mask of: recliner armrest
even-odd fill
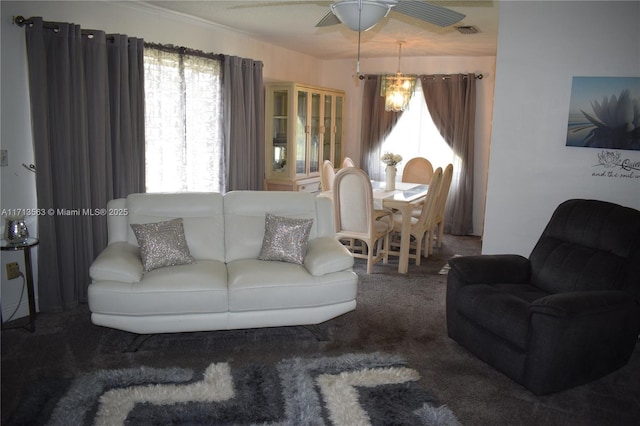
[[[604,375],[624,365],[628,360],[635,347],[640,329],[640,305],[631,295],[622,291],[578,291],[548,295],[531,303],[530,310],[530,323],[524,382],[535,394],[546,394],[584,383]]]
[[[634,302],[630,294],[623,291],[575,291],[577,292],[559,293],[543,297],[533,302],[530,307],[531,313],[538,313],[558,317],[565,317],[601,313],[621,309],[621,307]]]
[[[143,268],[138,247],[126,242],[117,242],[109,245],[99,254],[92,264],[89,271],[92,281],[117,281],[129,283],[135,283],[141,281],[143,274]]]
[[[304,261],[305,268],[314,276],[319,276],[334,272],[352,269],[354,262],[353,257],[347,249],[338,241],[333,237],[321,237],[308,241],[307,252]]]
[[[486,284],[497,283],[528,283],[530,279],[531,273],[530,263],[528,259],[519,255],[507,254],[509,255],[483,255],[455,257],[449,260],[449,264],[453,273],[466,284],[478,284],[482,283]]]

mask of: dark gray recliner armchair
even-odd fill
[[[447,285],[446,308],[448,335],[481,359],[538,395],[552,393],[592,381],[618,369],[627,363],[637,342],[640,329],[640,211],[603,201],[574,199],[562,203],[555,211],[528,259],[517,255],[487,255],[451,258]]]

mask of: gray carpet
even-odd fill
[[[274,366],[286,359],[332,357],[348,354],[386,353],[399,356],[421,375],[419,382],[437,401],[449,407],[463,425],[633,425],[640,421],[640,344],[636,349],[629,364],[599,381],[552,395],[537,397],[479,360],[447,337],[445,321],[446,262],[451,256],[480,253],[480,241],[476,238],[459,238],[446,236],[444,245],[419,267],[411,264],[407,276],[398,275],[396,265],[375,265],[372,275],[365,275],[365,262],[357,259],[356,270],[361,277],[357,310],[320,325],[329,338],[327,342],[318,341],[307,329],[299,327],[162,335],[153,336],[136,353],[121,353],[134,336],[129,333],[93,326],[86,305],[64,313],[38,315],[36,333],[19,330],[2,331],[2,424],[7,424],[25,398],[39,398],[43,401],[55,400],[76,378],[102,370],[148,367],[160,369],[176,366],[202,372],[213,362],[223,362],[238,370],[252,364]]]

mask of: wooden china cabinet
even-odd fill
[[[324,160],[330,160],[338,168],[343,158],[344,118],[345,96],[344,91],[295,83],[266,83],[265,152],[265,190],[276,190],[303,191],[315,193],[320,192],[320,169]]]

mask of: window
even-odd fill
[[[217,58],[185,53],[184,49],[146,47],[144,55],[145,83],[146,169],[146,192],[182,192],[191,191],[224,192],[224,158],[223,153],[221,63]]]
[[[411,158],[420,156],[428,159],[435,169],[439,167],[445,168],[447,164],[454,162],[454,155],[452,150],[440,134],[432,120],[423,95],[420,81],[418,81],[409,105],[389,135],[382,144],[381,153],[390,152],[402,155],[403,160],[397,167],[399,176],[401,175],[405,164]]]

